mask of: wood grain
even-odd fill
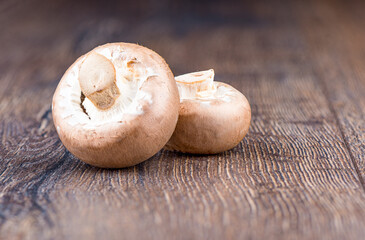
[[[336,4],[329,2],[323,2],[310,11],[313,15],[301,18],[306,28],[308,42],[310,43],[312,54],[314,57],[314,69],[317,73],[320,83],[328,100],[328,104],[339,126],[340,131],[345,143],[349,149],[350,156],[361,177],[360,179],[365,190],[365,90],[365,63],[364,59],[365,49],[365,31],[364,27],[365,21],[365,17],[359,9],[365,9],[365,4],[360,2],[355,2],[349,5],[344,2],[336,2]]]
[[[201,3],[164,1],[162,5],[151,6],[141,0],[127,5],[115,2],[106,6],[95,2],[54,1],[50,5],[40,1],[31,1],[34,11],[16,6],[0,17],[0,27],[5,34],[0,34],[0,137],[0,239],[344,239],[361,239],[365,233],[365,194],[362,181],[364,172],[364,44],[365,33],[360,22],[365,18],[358,9],[365,6],[360,1],[351,3],[314,1],[303,4],[299,2],[221,2]],[[164,57],[175,74],[214,68],[217,80],[229,83],[244,93],[251,103],[253,119],[249,134],[235,149],[209,157],[162,151],[147,161],[134,167],[117,170],[108,170],[91,167],[79,161],[65,149],[59,139],[52,123],[50,106],[52,95],[62,74],[77,57],[99,44],[114,41],[136,42],[153,49]]]

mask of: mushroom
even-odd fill
[[[54,124],[61,141],[70,152],[83,161],[91,165],[108,168],[118,168],[131,166],[139,163],[151,157],[163,147],[172,135],[178,119],[179,99],[178,90],[172,73],[164,59],[152,50],[135,44],[123,43],[111,43],[95,48],[75,61],[62,77],[53,96],[52,109]]]
[[[247,133],[250,125],[251,117],[251,111],[249,103],[244,95],[230,85],[220,82],[214,82],[214,69],[205,71],[190,73],[175,77],[180,95],[180,106],[178,123],[172,136],[165,148],[171,150],[175,150],[187,153],[200,154],[214,154],[228,150],[236,146],[244,137]]]

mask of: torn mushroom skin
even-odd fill
[[[149,158],[159,151],[166,143],[172,135],[178,118],[179,100],[178,90],[172,73],[163,58],[156,53],[149,49],[135,44],[123,43],[112,43],[97,47],[77,60],[66,72],[62,78],[53,96],[52,109],[54,123],[58,134],[65,147],[74,155],[83,161],[94,166],[109,168],[118,168],[132,166]]]
[[[205,71],[190,73],[175,77],[180,96],[180,106],[178,123],[172,136],[165,148],[171,150],[175,150],[187,153],[200,154],[214,154],[228,150],[236,146],[244,137],[247,133],[250,125],[251,117],[251,109],[249,103],[244,95],[230,85],[220,82],[214,82],[214,71],[212,69]]]

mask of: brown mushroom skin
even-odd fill
[[[186,153],[201,154],[214,154],[228,150],[236,146],[244,137],[247,133],[249,129],[251,118],[251,109],[249,103],[244,95],[229,85],[217,81],[217,87],[222,86],[231,89],[233,93],[230,102],[226,102],[220,99],[210,100],[210,104],[201,103],[205,100],[189,99],[183,100],[180,104],[179,117],[177,125],[171,138],[164,148],[179,151]]]
[[[179,100],[179,96],[174,77],[169,67],[161,56],[149,49],[135,44],[125,43],[111,43],[98,47],[114,47],[118,46],[127,53],[133,54],[144,63],[154,68],[158,76],[149,77],[141,86],[141,90],[149,93],[152,97],[152,105],[147,100],[141,103],[144,113],[141,115],[126,115],[118,122],[112,122],[100,125],[92,129],[84,128],[81,124],[73,125],[68,124],[62,117],[62,113],[66,110],[62,103],[61,90],[67,83],[66,79],[72,66],[68,69],[62,78],[57,88],[53,97],[52,108],[53,120],[60,138],[65,147],[74,155],[86,163],[94,166],[106,168],[120,168],[132,166],[146,160],[154,155],[164,146],[171,136],[175,128],[178,118]],[[84,57],[80,57],[76,62],[81,60]]]

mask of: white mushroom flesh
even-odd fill
[[[119,90],[120,94],[115,100],[114,104],[109,109],[101,109],[97,107],[86,97],[81,104],[81,92],[80,85],[78,80],[80,67],[85,58],[79,60],[70,70],[66,78],[66,87],[61,89],[60,95],[64,97],[64,101],[61,103],[61,107],[67,108],[62,117],[67,122],[71,125],[81,124],[86,128],[90,128],[110,122],[118,122],[122,123],[124,114],[133,115],[143,115],[142,102],[147,102],[152,105],[152,96],[148,93],[140,89],[142,85],[150,76],[156,76],[152,68],[145,66],[134,57],[127,54],[119,47],[110,48],[96,49],[96,53],[100,54],[110,60],[115,69],[116,75],[116,84]],[[131,67],[131,63],[138,63],[135,67]],[[86,114],[82,108],[81,105],[85,108]]]
[[[233,93],[232,89],[217,84],[214,80],[214,69],[209,70],[189,73],[175,77],[176,82],[178,87],[180,98],[180,102],[187,100],[197,100],[204,104],[210,104],[210,101],[214,99],[219,99],[226,102],[230,102]]]

